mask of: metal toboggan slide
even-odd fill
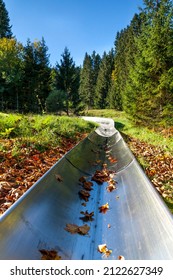
[[[9,260],[32,260],[41,259],[41,250],[55,250],[63,260],[98,260],[102,259],[111,260],[116,260],[121,256],[127,260],[173,260],[173,218],[157,192],[153,187],[124,141],[121,135],[114,127],[114,123],[111,119],[97,118],[92,119],[86,118],[98,122],[100,126],[70,151],[61,159],[15,203],[0,217],[0,259]]]

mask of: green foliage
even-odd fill
[[[123,110],[137,123],[152,127],[159,125],[166,127],[173,124],[173,8],[173,4],[171,0],[143,0],[143,7],[138,14],[135,14],[130,23],[126,28],[117,33],[115,41],[115,49],[103,54],[102,59],[95,51],[90,55],[86,54],[81,69],[75,65],[68,48],[65,48],[60,61],[55,68],[50,68],[49,61],[48,49],[44,40],[32,42],[28,40],[26,46],[22,46],[16,39],[12,38],[11,28],[9,25],[9,18],[3,1],[0,0],[0,110],[3,111],[13,110],[24,113],[32,112],[45,114],[46,106],[48,111],[54,112],[65,110],[67,114],[74,113],[79,114],[80,110],[94,108],[114,108],[118,110]],[[11,134],[15,132],[6,130],[6,134]]]
[[[55,112],[60,112],[64,110],[65,110],[65,104],[66,100],[67,96],[66,98],[66,93],[63,91],[59,90],[55,90],[51,92],[50,93],[46,100],[46,108],[48,112],[57,113]]]
[[[91,56],[86,53],[85,56],[82,69],[81,68],[80,79],[80,86],[79,91],[80,97],[83,101],[85,105],[86,103],[87,108],[91,108],[93,107],[94,99],[94,91],[93,76],[92,61]]]
[[[79,72],[80,74],[78,67],[75,67],[75,63],[74,63],[70,53],[67,47],[64,49],[64,53],[62,54],[62,58],[60,61],[60,65],[58,62],[56,66],[57,75],[56,80],[57,78],[57,89],[60,90],[64,91],[66,94],[66,108],[67,116],[69,113],[69,105],[70,101],[76,105],[78,102],[79,77]]]
[[[39,113],[43,113],[45,110],[45,101],[49,94],[50,90],[50,76],[51,72],[49,66],[49,56],[47,53],[48,49],[45,43],[44,38],[40,41],[36,41],[32,43],[29,39],[24,49],[24,54],[23,56],[24,64],[21,93],[22,97],[22,111],[25,112],[30,112],[30,111]]]
[[[95,91],[98,75],[99,72],[101,59],[99,55],[94,51],[93,51],[92,55],[88,55],[86,52],[85,56],[82,69],[81,68],[80,79],[80,86],[79,91],[80,97],[83,102],[88,109],[94,107],[95,95]]]
[[[143,125],[140,126],[135,124],[135,122],[131,120],[130,115],[124,112],[118,111],[111,109],[106,109],[102,110],[89,110],[87,114],[87,112],[85,112],[86,115],[91,116],[102,117],[113,118],[115,125],[116,129],[117,129],[122,133],[129,136],[130,137],[136,138],[140,140],[154,145],[159,146],[165,151],[168,151],[171,155],[173,152],[173,144],[172,137],[166,137],[161,133],[159,131],[155,131],[152,129],[148,128]]]
[[[6,9],[5,4],[3,0],[0,0],[0,38],[11,38],[12,36],[11,27],[9,23],[10,21],[7,10]]]
[[[173,98],[173,92],[171,82],[172,78],[173,58],[173,27],[172,23],[173,15],[173,9],[172,2],[167,0],[161,1],[156,1],[143,1],[146,5],[143,11],[143,21],[140,35],[134,38],[137,50],[134,56],[134,64],[130,65],[127,79],[126,80],[123,97],[123,108],[129,113],[130,113],[135,120],[150,126],[159,123],[171,124],[173,116],[172,110]]]
[[[120,93],[120,89],[117,79],[117,75],[116,70],[113,70],[112,73],[111,81],[106,100],[108,105],[107,107],[109,108],[113,108],[117,110],[122,110],[122,99]]]
[[[141,33],[141,27],[143,18],[143,14],[141,12],[139,15],[135,14],[129,26],[117,33],[115,44],[115,66],[114,85],[113,83],[114,89],[114,95],[118,97],[119,105],[120,109],[123,109],[132,114],[132,110],[135,103],[134,100],[134,95],[136,91],[127,92],[127,87],[129,83],[131,86],[130,73],[130,69],[134,67],[135,63],[135,57],[137,50],[136,39]]]
[[[23,46],[14,39],[13,39],[4,38],[0,39],[0,106],[1,110],[3,110],[7,108],[10,109],[18,110],[19,108],[19,89],[21,81],[22,73],[23,61],[22,63]]]
[[[95,102],[96,108],[100,108],[103,109],[107,107],[108,106],[107,102],[107,98],[109,90],[111,86],[111,78],[112,72],[114,69],[114,53],[113,48],[107,55],[106,52],[104,52],[101,63],[100,64],[99,72],[98,74],[96,86],[96,95]]]
[[[74,117],[70,117],[64,116],[60,117],[52,115],[26,115],[6,114],[0,113],[0,138],[17,138],[20,143],[23,142],[28,145],[33,145],[39,147],[39,149],[44,149],[51,145],[55,146],[62,141],[62,137],[69,138],[72,140],[76,140],[79,133],[88,133],[92,130],[96,128],[95,124],[91,122],[87,122],[80,118]]]

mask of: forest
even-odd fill
[[[0,111],[4,112],[35,113],[39,114],[50,113],[60,114],[65,112],[68,115],[72,113],[79,115],[83,110],[94,109],[114,109],[126,112],[135,123],[153,127],[156,126],[168,127],[173,125],[173,2],[170,0],[143,0],[143,8],[139,9],[139,13],[134,15],[129,25],[115,34],[115,40],[112,49],[108,52],[105,51],[102,56],[94,51],[90,54],[86,53],[84,57],[82,66],[76,66],[69,49],[65,46],[60,60],[54,67],[50,65],[48,48],[44,39],[32,42],[28,37],[26,45],[22,45],[17,39],[13,33],[8,12],[3,0],[0,0]]]

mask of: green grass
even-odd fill
[[[168,207],[171,213],[173,214],[173,204],[172,200],[166,199],[164,199],[164,200]]]
[[[164,137],[160,132],[155,132],[154,128],[150,129],[146,127],[137,125],[130,119],[128,115],[123,112],[116,111],[112,109],[106,109],[102,110],[90,110],[86,113],[88,116],[107,117],[111,118],[114,120],[116,129],[126,134],[130,137],[136,138],[140,140],[154,145],[159,146],[165,151],[170,152],[168,153],[173,153],[173,139],[168,137]]]
[[[33,143],[42,150],[48,146],[54,146],[58,145],[61,141],[63,137],[70,140],[75,141],[81,135],[79,134],[88,133],[96,128],[95,124],[91,122],[87,122],[80,118],[63,116],[61,117],[53,115],[30,115],[10,114],[6,114],[0,113],[0,139],[16,139],[16,151],[17,149],[17,141],[22,142],[22,141],[29,144]],[[0,146],[1,151],[3,149],[2,144]]]

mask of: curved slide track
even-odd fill
[[[92,120],[100,123],[99,127],[70,151],[61,159],[43,176],[15,203],[0,217],[0,259],[9,260],[27,260],[41,259],[40,250],[55,250],[62,259],[86,260],[117,259],[122,256],[127,260],[173,260],[173,222],[171,214],[141,168],[120,134],[114,127],[113,119],[83,117],[87,120]]]

